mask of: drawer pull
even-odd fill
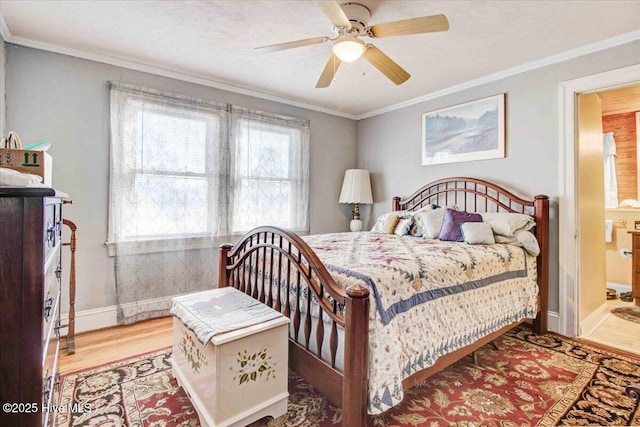
[[[61,277],[62,268],[60,264],[56,267],[55,274],[57,279],[59,280]]]
[[[61,324],[61,320],[59,319],[57,319],[54,326],[54,332],[59,338],[60,334]]]
[[[51,225],[47,225],[46,236],[47,243],[48,247],[52,247],[55,246],[56,229],[56,225],[52,224]]]
[[[50,393],[52,389],[52,381],[51,381],[53,376],[48,376],[44,379],[43,394],[44,400],[47,401]]]
[[[45,320],[48,321],[48,320],[51,315],[51,311],[54,299],[47,291],[47,298],[45,299],[44,314]]]

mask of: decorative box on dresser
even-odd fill
[[[54,408],[57,398],[60,315],[62,198],[67,196],[50,188],[0,187],[0,400],[2,407],[0,414],[0,426],[32,426],[53,425],[56,412]]]

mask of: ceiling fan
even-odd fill
[[[441,14],[372,25],[368,25],[371,14],[370,10],[363,5],[356,3],[339,4],[336,0],[317,0],[316,3],[333,24],[334,37],[318,37],[282,43],[260,47],[255,49],[264,52],[271,52],[333,41],[333,53],[329,59],[317,83],[315,88],[325,88],[330,85],[341,63],[354,61],[361,56],[370,63],[396,85],[400,85],[410,78],[410,74],[380,50],[372,44],[363,42],[360,37],[380,38],[423,33],[447,31],[449,26],[446,16]]]

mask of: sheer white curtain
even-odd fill
[[[613,132],[608,132],[603,135],[603,149],[604,171],[605,208],[615,208],[619,206],[617,181],[615,165],[616,145]]]
[[[166,315],[173,296],[216,287],[217,249],[221,243],[233,240],[233,236],[259,225],[277,225],[301,231],[308,231],[308,140],[309,122],[252,111],[204,100],[163,93],[120,83],[111,83],[111,145],[109,234],[107,243],[110,255],[115,257],[115,276],[119,323],[131,323],[148,318]]]
[[[309,128],[308,121],[285,118],[257,111],[236,107],[231,110],[232,117],[231,138],[233,161],[233,185],[232,222],[233,232],[245,232],[257,226],[267,224],[303,232],[309,231],[309,215],[308,211],[309,189],[308,177],[309,161]]]

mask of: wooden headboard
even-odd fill
[[[537,267],[541,314],[536,319],[538,330],[544,333],[547,329],[549,249],[549,198],[545,195],[536,195],[531,201],[521,197],[493,183],[479,179],[462,177],[453,177],[432,182],[424,186],[406,198],[393,197],[392,204],[392,209],[414,211],[426,206],[434,204],[444,207],[453,206],[460,210],[475,212],[509,212],[529,214],[535,218],[536,226],[533,231],[538,241],[540,248],[540,253],[537,258]]]

